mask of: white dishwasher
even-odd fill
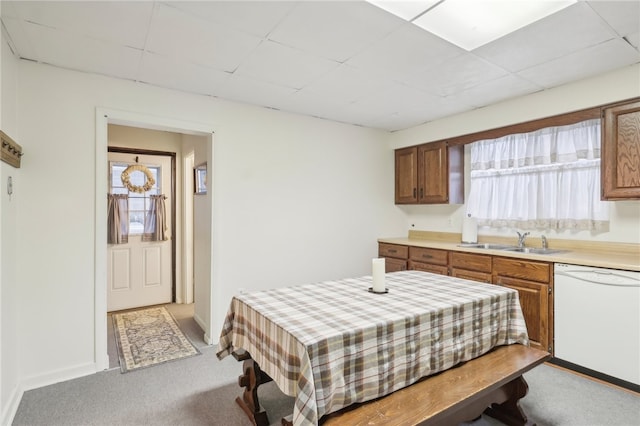
[[[555,267],[554,280],[555,291],[554,304],[554,320],[555,358],[640,386],[640,272],[614,270],[556,263]]]

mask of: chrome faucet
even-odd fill
[[[542,242],[542,248],[546,250],[548,247],[547,239],[544,234],[543,236],[542,234],[541,238]]]
[[[522,234],[520,232],[516,231],[518,235],[518,246],[519,248],[523,248],[524,246],[526,237],[531,233],[527,232],[526,232]]]

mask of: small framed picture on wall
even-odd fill
[[[207,164],[206,162],[199,165],[194,168],[194,175],[195,189],[194,193],[197,195],[207,194]]]

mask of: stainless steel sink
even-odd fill
[[[567,250],[552,249],[544,248],[522,247],[524,248],[514,247],[512,248],[503,249],[506,251],[510,251],[523,253],[538,254],[554,254],[567,252]]]
[[[467,244],[463,243],[458,245],[460,247],[469,248],[486,249],[517,252],[521,253],[538,254],[542,255],[547,254],[554,254],[567,252],[569,250],[550,249],[546,248],[524,247],[520,247],[513,245],[497,244],[489,243]]]
[[[516,246],[500,244],[485,243],[475,244],[467,244],[463,243],[458,245],[459,247],[472,248],[484,249],[503,250],[517,249],[518,247]]]

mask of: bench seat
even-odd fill
[[[432,376],[427,377],[417,383],[375,400],[351,406],[325,416],[319,422],[325,426],[348,425],[352,426],[365,425],[405,426],[412,425],[453,425],[479,417],[483,412],[509,425],[531,425],[522,411],[518,401],[527,394],[528,388],[522,374],[549,359],[550,353],[517,344],[499,347],[484,355]],[[287,424],[287,420],[283,419],[283,424]]]

